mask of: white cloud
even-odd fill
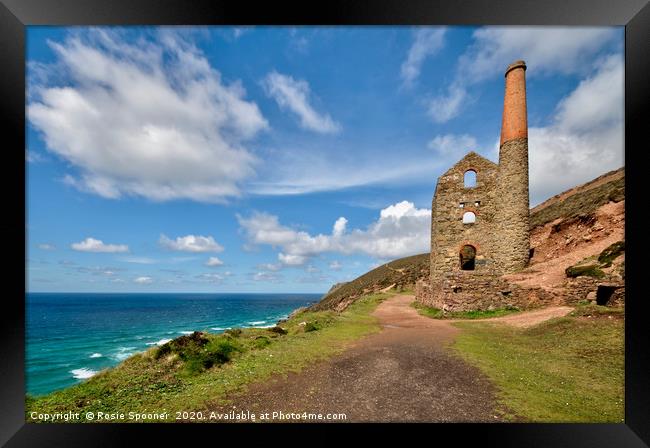
[[[77,251],[88,252],[100,252],[107,253],[128,252],[129,249],[127,245],[121,244],[106,244],[102,241],[91,237],[89,237],[84,240],[80,242],[71,244],[71,248]]]
[[[489,78],[503,75],[507,66],[516,60],[522,59],[526,61],[528,77],[551,74],[584,74],[585,67],[590,65],[594,55],[617,35],[616,29],[612,27],[535,27],[507,26],[505,27],[481,27],[473,33],[474,42],[460,60],[458,69],[461,77],[470,82],[477,82]]]
[[[233,37],[234,39],[238,39],[245,34],[249,32],[254,28],[252,27],[235,27],[233,30]]]
[[[209,258],[205,264],[206,266],[213,267],[220,266],[224,264],[222,260],[221,260],[217,257],[209,257]]]
[[[203,236],[187,235],[182,237],[178,237],[174,240],[172,240],[163,234],[160,238],[159,243],[164,247],[171,250],[178,251],[201,253],[204,252],[219,252],[223,251],[223,247],[216,242],[212,236]]]
[[[148,276],[140,276],[142,277],[138,277],[133,280],[135,283],[142,284],[149,284],[153,283],[153,278]]]
[[[39,244],[38,247],[39,249],[44,250],[51,251],[56,249],[56,246],[52,244],[46,243],[42,243],[44,244]]]
[[[257,265],[257,268],[261,270],[268,271],[274,271],[272,272],[279,271],[284,266],[280,263],[263,263],[265,264],[261,264]]]
[[[225,277],[222,275],[214,273],[204,273],[202,274],[197,275],[197,278],[205,280],[211,283],[222,283]]]
[[[282,278],[282,276],[278,274],[270,272],[258,272],[253,275],[253,280],[256,281],[261,282],[265,282],[278,283]]]
[[[443,160],[433,157],[405,157],[403,151],[396,151],[378,158],[377,152],[362,154],[356,151],[332,152],[313,150],[285,150],[272,156],[266,165],[263,180],[251,183],[248,190],[255,194],[266,195],[292,195],[328,191],[332,191],[361,186],[382,184],[397,185],[431,178],[431,173],[442,167]]]
[[[346,218],[342,217],[341,217],[336,220],[336,221],[333,227],[333,235],[337,237],[342,235],[345,232],[347,223],[348,222]]]
[[[435,55],[444,45],[444,37],[446,32],[446,28],[442,27],[440,28],[420,28],[415,32],[414,40],[410,48],[406,59],[401,67],[401,76],[405,85],[411,84],[420,74],[422,65],[425,59],[429,56]]]
[[[119,261],[128,262],[126,263],[143,264],[154,264],[158,262],[157,260],[152,258],[146,257],[141,257],[133,256],[131,257],[122,257],[118,258]]]
[[[335,260],[329,263],[329,268],[333,270],[338,271],[342,269],[342,265],[339,261]]]
[[[624,129],[623,125],[624,95],[624,63],[622,54],[615,54],[597,62],[595,73],[582,81],[576,89],[559,102],[552,124],[545,127],[533,127],[529,129],[529,154],[531,205],[535,205],[553,195],[597,177],[607,171],[621,167],[624,163]]]
[[[308,257],[303,255],[291,254],[285,254],[281,252],[278,255],[278,259],[283,265],[290,266],[301,266],[307,261]]]
[[[305,269],[305,273],[306,272],[310,274],[320,273],[322,271],[316,267],[312,265],[308,265]]]
[[[255,213],[249,218],[238,217],[239,222],[250,244],[264,244],[279,248],[278,259],[281,264],[293,266],[303,265],[311,258],[322,253],[329,252],[345,254],[363,254],[381,258],[395,258],[425,252],[429,249],[430,229],[430,210],[416,208],[412,202],[403,201],[385,208],[380,213],[379,218],[365,229],[354,229],[348,232],[339,225],[338,232],[335,225],[331,235],[311,235],[306,232],[294,230],[279,223],[278,217],[264,213]]]
[[[614,27],[533,27],[507,26],[505,27],[481,27],[473,33],[473,42],[459,59],[455,77],[447,89],[447,93],[432,99],[429,105],[429,113],[435,122],[442,123],[457,117],[468,101],[468,86],[504,75],[506,67],[516,60],[523,59],[527,65],[527,77],[531,77],[558,74],[566,75],[573,74],[584,75],[588,72],[594,58],[618,34]]]
[[[44,162],[46,159],[43,155],[33,150],[27,150],[26,148],[25,153],[25,158],[28,163],[35,163]]]
[[[475,138],[466,134],[459,135],[453,134],[447,134],[445,135],[438,135],[428,143],[428,147],[443,156],[449,156],[462,155],[470,151],[477,151],[478,144]]]
[[[340,131],[341,126],[337,123],[327,114],[321,114],[316,111],[310,103],[310,88],[308,83],[303,80],[296,80],[290,76],[273,71],[263,79],[262,84],[267,94],[276,101],[281,108],[290,110],[299,117],[301,126],[306,129],[321,133],[335,133]]]
[[[435,123],[443,123],[448,121],[458,115],[464,104],[468,95],[465,88],[457,84],[452,84],[448,89],[448,93],[432,99],[429,104],[428,108],[428,112]]]
[[[127,40],[121,31],[101,29],[71,35],[62,43],[49,42],[57,57],[57,62],[48,67],[50,71],[64,74],[67,78],[56,85],[39,78],[33,81],[28,109],[28,120],[43,136],[48,149],[70,163],[77,171],[66,175],[66,183],[107,198],[118,198],[124,195],[136,195],[159,201],[183,198],[208,202],[218,202],[240,194],[240,183],[253,174],[257,159],[245,148],[244,143],[269,126],[256,104],[245,100],[245,92],[240,82],[224,84],[219,72],[213,68],[207,58],[181,33],[162,28],[155,42],[142,38]]]

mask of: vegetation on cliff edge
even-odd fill
[[[351,341],[380,330],[377,320],[371,314],[377,305],[392,294],[376,294],[363,297],[341,313],[330,311],[304,311],[281,323],[280,328],[264,329],[251,328],[230,330],[222,334],[198,333],[181,337],[159,347],[155,347],[129,358],[114,368],[108,369],[77,385],[40,397],[26,397],[26,421],[39,421],[30,417],[30,413],[80,412],[84,422],[86,412],[124,413],[133,412],[170,412],[169,421],[174,421],[176,411],[200,410],[226,399],[228,394],[242,390],[247,384],[268,379],[271,375],[298,371],[312,363],[329,357],[344,350]]]

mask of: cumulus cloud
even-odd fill
[[[144,284],[149,284],[153,283],[153,278],[148,276],[141,276],[134,279],[134,283],[141,284],[146,285]]]
[[[224,264],[222,260],[221,260],[217,257],[209,257],[209,258],[205,264],[206,266],[213,267],[220,266]]]
[[[73,250],[85,252],[98,252],[109,253],[128,252],[128,245],[120,244],[106,244],[102,241],[91,237],[89,237],[84,240],[80,242],[71,244],[71,247]]]
[[[335,133],[340,131],[341,126],[336,122],[327,114],[322,114],[316,111],[310,103],[310,87],[306,80],[296,80],[290,76],[273,71],[263,79],[262,84],[268,96],[274,99],[281,109],[288,109],[300,118],[300,124],[302,128],[321,133]]]
[[[159,241],[160,245],[170,250],[188,252],[202,253],[203,252],[220,252],[224,250],[222,246],[214,240],[213,236],[202,236],[188,235],[181,237],[177,237],[174,241],[163,234],[161,236]]]
[[[346,218],[342,217],[341,217],[336,220],[336,221],[333,227],[333,235],[337,237],[341,236],[345,231],[346,229],[347,222],[348,222]]]
[[[144,37],[132,38],[125,31],[100,29],[71,34],[64,42],[49,42],[58,60],[47,68],[53,76],[30,78],[30,99],[27,113],[29,121],[43,136],[48,150],[66,160],[74,169],[65,178],[68,184],[107,198],[135,195],[158,201],[184,198],[208,202],[218,202],[240,194],[239,184],[253,174],[256,159],[243,145],[269,126],[256,104],[245,100],[246,93],[240,82],[224,83],[220,74],[185,34],[162,28],[153,40]]]
[[[445,135],[438,135],[428,143],[428,147],[443,156],[451,156],[464,154],[472,150],[477,150],[478,144],[475,138],[466,134],[459,135],[453,134],[447,134]]]
[[[598,176],[609,170],[621,167],[624,163],[624,124],[623,120],[624,100],[624,63],[622,53],[607,57],[597,62],[595,73],[581,81],[577,88],[559,102],[552,123],[545,127],[530,127],[529,132],[529,154],[531,205],[535,205],[553,195]]]
[[[410,48],[406,59],[401,66],[401,77],[405,85],[409,85],[420,75],[422,64],[427,57],[434,55],[443,47],[446,28],[442,27],[430,28],[419,28],[414,34],[414,40]]]
[[[459,75],[470,81],[478,82],[491,77],[503,76],[506,67],[515,60],[522,59],[526,61],[529,71],[528,76],[534,76],[552,74],[584,74],[585,66],[589,66],[597,52],[618,34],[613,27],[532,27],[508,26],[506,27],[481,27],[473,33],[474,42],[459,60]]]
[[[382,209],[379,218],[364,229],[355,229],[347,231],[343,225],[334,226],[331,234],[311,235],[304,231],[298,231],[281,224],[277,216],[257,212],[247,218],[238,216],[239,223],[249,243],[257,245],[262,244],[271,246],[279,249],[278,259],[281,264],[290,266],[303,265],[313,257],[323,253],[330,252],[345,254],[363,254],[378,258],[396,258],[425,252],[429,249],[430,231],[430,210],[416,208],[412,202],[403,201]],[[344,222],[339,218],[338,223]]]
[[[524,59],[527,64],[529,77],[557,74],[586,74],[595,56],[618,34],[613,27],[530,27],[508,26],[506,27],[482,27],[473,32],[473,42],[458,60],[455,77],[448,87],[446,92],[432,99],[429,104],[429,114],[435,122],[442,123],[450,120],[459,115],[468,100],[469,94],[467,89],[474,84],[503,75],[506,67],[515,60]]]

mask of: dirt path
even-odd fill
[[[389,299],[380,304],[374,313],[383,327],[382,331],[357,341],[352,347],[334,358],[315,364],[299,373],[277,378],[268,382],[251,385],[246,393],[231,398],[232,404],[214,409],[218,411],[245,411],[256,413],[280,411],[284,412],[345,413],[349,422],[371,421],[474,422],[499,421],[494,395],[495,389],[480,371],[451,354],[445,347],[459,330],[447,322],[421,316],[409,304],[414,300],[413,296],[401,295]]]
[[[517,327],[524,328],[533,326],[547,320],[558,317],[562,317],[573,311],[574,308],[566,306],[557,306],[515,314],[491,319],[488,321],[503,323]]]

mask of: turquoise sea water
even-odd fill
[[[41,395],[75,384],[105,368],[114,366],[131,355],[195,330],[217,333],[233,327],[270,327],[295,309],[318,301],[321,294],[171,294],[29,293],[26,298],[26,392],[31,395]]]

